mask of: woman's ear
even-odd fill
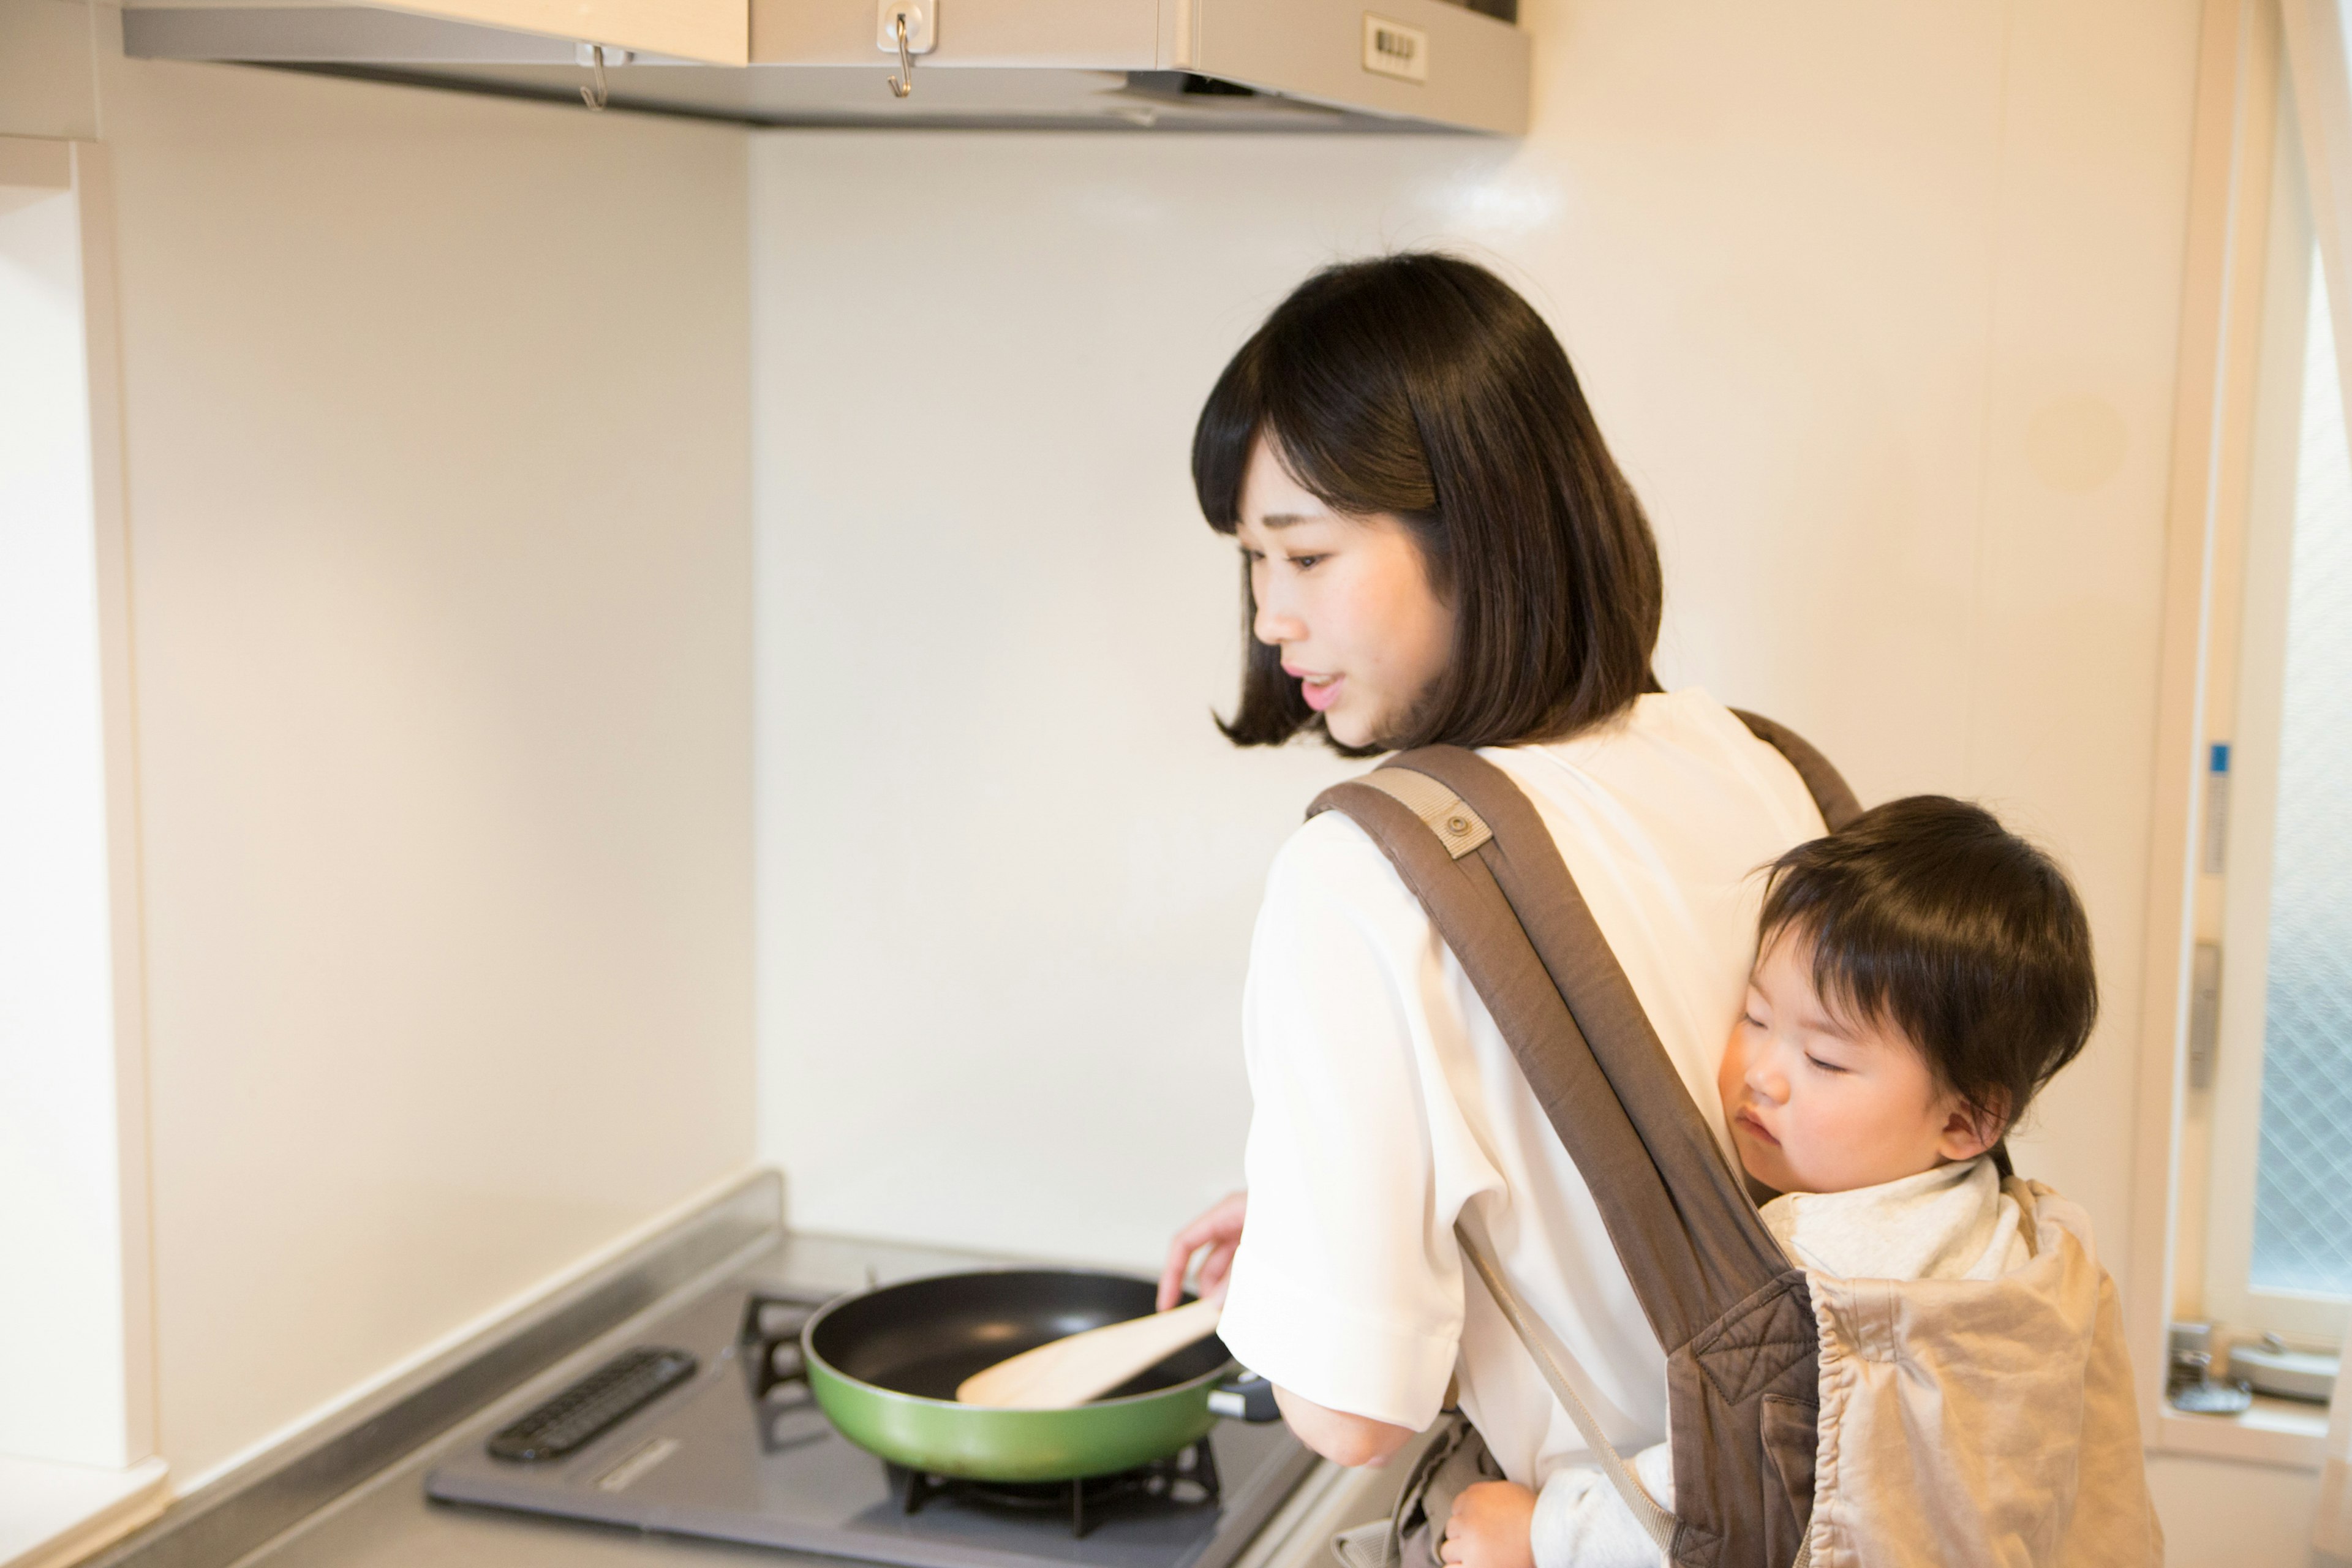
[[[1972,1106],[1956,1097],[1947,1097],[1947,1115],[1939,1133],[1937,1151],[1942,1159],[1956,1163],[1979,1157],[2000,1141],[2008,1119],[1996,1110]]]

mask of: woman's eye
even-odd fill
[[[1319,555],[1302,555],[1290,558],[1293,564],[1301,572],[1309,570],[1326,557]]]

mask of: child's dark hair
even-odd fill
[[[1944,796],[1918,795],[1874,807],[1832,835],[1799,845],[1770,866],[1759,928],[1760,951],[1785,935],[1809,942],[1813,989],[1833,1011],[1893,1026],[1922,1050],[1937,1088],[1954,1095],[1980,1126],[2012,1126],[2032,1098],[2084,1046],[2098,1010],[2091,939],[2085,913],[2066,878],[2048,855],[2006,829],[1982,807]]]
[[[1195,431],[1192,467],[1200,506],[1213,529],[1235,531],[1248,465],[1261,437],[1298,484],[1341,515],[1393,515],[1416,542],[1433,590],[1455,610],[1454,641],[1444,670],[1393,733],[1339,752],[1350,757],[1444,742],[1467,747],[1562,737],[1609,719],[1656,687],[1650,666],[1662,616],[1662,569],[1641,505],[1612,458],[1559,341],[1527,300],[1485,268],[1442,253],[1403,253],[1330,267],[1300,284],[1235,354],[1207,399]],[[1255,608],[1243,571],[1244,670],[1239,708],[1220,728],[1238,745],[1276,744],[1322,725],[1276,649],[1250,635]]]

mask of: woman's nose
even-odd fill
[[[1276,647],[1305,640],[1305,627],[1297,616],[1286,606],[1261,594],[1255,598],[1252,633],[1259,642]]]

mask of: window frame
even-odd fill
[[[2352,92],[2338,0],[2209,0],[2202,16],[2168,532],[2154,778],[2127,1317],[2146,1437],[2152,1451],[2191,1453],[2316,1469],[2323,1457],[2326,1413],[2265,1401],[2236,1419],[2178,1413],[2164,1401],[2175,1302],[2205,1300],[2215,1255],[2231,1253],[2205,1175],[2218,1159],[2243,1159],[2244,1215],[2251,1220],[2260,1057],[2243,1037],[2247,1006],[2259,1041],[2263,976],[2231,973],[2221,878],[2204,874],[2209,744],[2235,736],[2248,553],[2279,542],[2260,531],[2257,512],[2279,510],[2279,438],[2263,428],[2263,388],[2284,370],[2273,336],[2292,315],[2299,340],[2289,363],[2299,371],[2301,312],[2266,312],[2266,300],[2311,251],[2280,255],[2282,181],[2298,178],[2328,286],[2341,385],[2352,348],[2345,267],[2352,248]],[[2200,942],[2223,941],[2221,1059],[2212,1097],[2191,1092],[2189,1060]],[[2243,798],[2257,793],[2231,784],[2229,860],[2241,868],[2261,852],[2241,830],[2259,828]],[[2218,1092],[2252,1055],[2252,1091]],[[2294,447],[2284,451],[2286,516],[2292,518]],[[2240,906],[2267,910],[2267,874],[2259,904],[2241,891]],[[2217,1126],[2208,1098],[2238,1123]]]
[[[2214,639],[2208,671],[2208,731],[2230,750],[2229,785],[2222,801],[2224,863],[2216,876],[2210,845],[2199,880],[2200,928],[2218,936],[2221,975],[2210,1100],[2201,1106],[2192,1079],[2187,1115],[2206,1115],[2211,1131],[2202,1179],[2205,1210],[2199,1315],[2334,1349],[2342,1345],[2352,1298],[2261,1289],[2251,1279],[2266,1033],[2267,977],[2290,595],[2315,246],[2303,159],[2293,137],[2283,137],[2275,153],[2249,494],[2234,556],[2234,585],[2217,571],[2217,631],[2227,610],[2234,626]]]

